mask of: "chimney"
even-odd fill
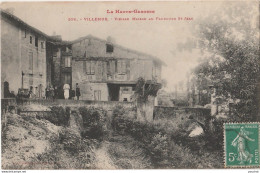
[[[116,44],[116,42],[114,38],[110,36],[107,37],[107,42],[111,44]]]
[[[62,39],[61,35],[56,35],[56,32],[54,31],[51,37],[52,38],[59,41],[62,41]]]

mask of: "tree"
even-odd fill
[[[198,22],[194,32],[195,37],[192,41],[196,43],[196,48],[200,48],[203,52],[207,52],[207,56],[193,72],[197,75],[202,73],[209,78],[214,86],[218,87],[220,92],[218,94],[225,98],[230,98],[236,101],[235,104],[235,111],[239,117],[250,120],[254,120],[258,112],[257,87],[259,80],[260,72],[259,49],[259,12],[255,2],[225,2],[221,9],[214,14],[206,17]]]

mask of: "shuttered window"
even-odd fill
[[[90,74],[93,74],[91,75],[95,74],[95,62],[93,61],[91,61],[91,66],[90,71],[91,69]]]
[[[117,73],[121,74],[125,74],[126,72],[126,64],[125,60],[118,60],[117,63]]]
[[[94,100],[101,100],[101,90],[95,90],[94,93]]]
[[[86,73],[86,61],[83,61],[83,72]]]
[[[111,75],[111,73],[110,62],[107,62],[107,74],[110,75]]]
[[[29,52],[29,70],[33,70],[33,53],[31,52]]]
[[[71,74],[69,73],[64,73],[64,83],[66,84],[70,84],[71,82]]]
[[[65,57],[65,67],[71,67],[71,58],[69,57]]]
[[[83,71],[87,73],[89,75],[94,75],[95,73],[95,62],[93,61],[84,61],[83,64]]]

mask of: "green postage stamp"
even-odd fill
[[[259,128],[260,123],[225,123],[224,126],[224,143],[225,167],[259,167]]]

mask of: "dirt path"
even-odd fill
[[[100,169],[117,169],[109,155],[107,150],[110,144],[109,142],[105,141],[100,148],[96,150],[95,155],[96,155],[95,168]]]
[[[150,158],[146,157],[145,152],[141,148],[138,143],[138,142],[133,139],[132,137],[118,134],[114,133],[109,139],[108,141],[104,141],[100,148],[95,152],[96,157],[95,166],[98,169],[140,169],[151,168],[151,165]]]

